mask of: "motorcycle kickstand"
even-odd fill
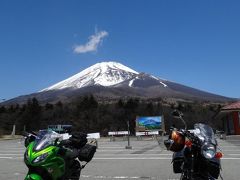
[[[85,167],[88,163],[89,162],[85,163],[85,164],[81,166],[81,169],[84,169]]]
[[[223,178],[220,172],[220,176],[221,180],[223,180]]]

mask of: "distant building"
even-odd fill
[[[238,102],[236,102],[223,107],[221,110],[220,115],[221,119],[223,120],[224,130],[228,135],[240,135],[240,101]]]

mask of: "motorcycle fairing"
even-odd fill
[[[198,123],[194,125],[194,130],[195,128],[194,134],[198,136],[200,140],[201,139],[204,142],[202,143],[206,143],[211,144],[215,146],[217,145],[217,142],[215,138],[214,133],[211,127],[208,125],[200,123]]]
[[[37,174],[28,174],[25,178],[24,180],[43,180],[41,176]]]

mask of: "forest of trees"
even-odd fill
[[[48,125],[59,124],[69,124],[73,125],[73,130],[85,132],[99,132],[103,135],[106,135],[108,131],[112,131],[127,130],[127,121],[130,121],[130,130],[133,135],[135,131],[135,122],[136,116],[164,116],[166,131],[173,123],[177,126],[182,126],[181,122],[171,116],[172,109],[177,109],[182,111],[190,129],[195,122],[204,122],[209,124],[215,128],[221,129],[222,125],[220,121],[213,118],[222,106],[218,104],[202,103],[198,102],[190,103],[185,102],[171,103],[164,102],[163,100],[144,100],[132,98],[125,100],[121,99],[115,102],[107,103],[109,102],[99,102],[91,95],[80,97],[69,103],[63,103],[60,101],[54,104],[47,103],[41,106],[36,98],[29,99],[27,103],[22,105],[0,106],[0,134],[10,134],[15,123],[17,133],[21,133],[24,129],[28,131],[43,129],[46,129]]]

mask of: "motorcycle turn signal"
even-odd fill
[[[191,148],[192,144],[193,143],[189,140],[187,140],[186,142],[185,140],[185,145],[190,148]]]
[[[224,156],[223,155],[221,152],[216,152],[215,157],[215,158],[220,159]]]

